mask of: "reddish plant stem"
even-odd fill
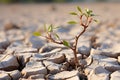
[[[75,43],[73,45],[72,49],[74,53],[75,61],[75,63],[76,69],[79,65],[80,67],[79,61],[77,57],[77,52],[78,54],[77,48],[78,40],[81,35],[85,32],[86,28],[84,28],[82,32],[77,36],[75,38]]]
[[[79,61],[77,57],[77,52],[78,54],[77,48],[78,40],[83,33],[84,33],[91,22],[92,20],[92,18],[88,17],[86,17],[86,23],[84,24],[82,20],[83,16],[82,14],[80,17],[80,25],[83,26],[83,31],[81,32],[76,36],[75,35],[75,40],[74,44],[68,47],[68,48],[72,49],[72,50],[74,54],[74,60],[75,58],[74,62],[75,60],[75,64],[76,70],[80,65],[81,67],[83,66],[79,64]],[[61,44],[64,45],[63,41],[56,41],[56,40],[52,38],[51,33],[52,32],[48,33],[47,31],[47,36],[45,38],[50,41],[57,44]]]

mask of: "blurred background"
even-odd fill
[[[115,2],[118,1],[116,2],[120,1],[120,0],[0,0],[0,3],[32,3],[45,2],[103,2],[101,1],[108,2],[112,2],[110,1]]]
[[[44,24],[53,24],[56,26],[60,26],[61,28],[56,31],[60,33],[67,33],[71,35],[73,35],[81,31],[80,28],[79,24],[77,25],[69,25],[67,22],[71,20],[79,21],[79,18],[72,16],[69,15],[70,12],[73,11],[77,12],[76,6],[80,6],[83,10],[84,9],[88,8],[94,11],[92,12],[98,15],[95,19],[98,19],[100,23],[99,24],[93,23],[89,26],[91,26],[88,32],[87,36],[94,35],[100,37],[100,33],[101,31],[102,36],[109,33],[111,37],[110,36],[111,40],[112,43],[112,39],[116,39],[116,40],[120,41],[118,38],[113,38],[115,35],[116,34],[117,36],[119,32],[120,35],[120,13],[119,8],[120,10],[120,3],[119,5],[120,0],[0,0],[0,32],[3,32],[1,33],[0,34],[0,41],[2,41],[5,39],[12,40],[10,41],[21,40],[25,40],[27,39],[26,34],[28,37],[28,33],[31,36],[34,31],[39,31],[42,29],[43,29]],[[118,32],[118,33],[112,33],[114,32]],[[107,39],[109,39],[107,34]],[[17,27],[18,30],[16,30]],[[98,31],[98,35],[97,33]],[[21,38],[20,36],[21,34]],[[15,28],[15,31],[14,29]],[[111,36],[112,35],[114,36]],[[106,38],[105,39],[106,41]]]
[[[79,24],[75,25],[69,25],[67,22],[71,20],[75,21],[74,20],[79,22],[79,18],[75,16],[71,16],[69,13],[74,11],[77,12],[78,12],[76,8],[78,6],[80,6],[84,11],[87,7],[88,8],[94,11],[92,12],[97,15],[99,15],[94,18],[99,20],[99,23],[97,24],[93,22],[90,26],[87,32],[83,35],[82,39],[84,42],[84,38],[87,39],[91,39],[91,36],[95,37],[96,41],[96,43],[92,43],[97,45],[95,46],[100,46],[101,44],[101,50],[103,47],[103,49],[112,47],[112,45],[116,45],[116,44],[120,43],[120,4],[120,0],[0,0],[0,41],[3,41],[8,40],[11,42],[17,41],[21,41],[26,44],[30,44],[35,42],[35,46],[37,44],[39,47],[39,42],[41,46],[41,43],[37,38],[33,37],[33,32],[37,31],[42,32],[44,24],[48,24],[46,25],[52,24],[56,27],[61,27],[56,30],[57,32],[63,39],[68,40],[72,39],[74,36],[75,35],[80,32],[82,28],[81,27]]]

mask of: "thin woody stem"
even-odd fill
[[[64,41],[57,41],[52,38],[51,34],[47,33],[49,35],[45,37],[52,42],[57,44],[61,44],[64,45],[63,42]],[[73,50],[73,49],[70,45],[69,48]]]
[[[75,38],[75,42],[72,48],[72,49],[74,53],[75,61],[76,69],[79,65],[80,67],[79,61],[77,57],[77,52],[78,54],[77,50],[77,46],[79,37],[85,32],[86,28],[84,28],[82,32],[77,36]]]
[[[80,18],[80,23],[82,27],[83,25],[83,31],[78,34],[75,38],[75,41],[72,47],[73,52],[74,52],[75,61],[76,69],[79,65],[80,67],[79,61],[77,57],[77,52],[78,54],[77,50],[77,46],[79,37],[85,32],[87,27],[88,27],[92,20],[91,18],[90,21],[88,16],[86,22],[84,25],[82,19],[83,15],[81,15]]]
[[[73,61],[75,61],[75,65],[76,69],[80,66],[82,67],[83,66],[79,64],[79,61],[77,57],[77,52],[78,54],[77,48],[78,40],[80,36],[84,33],[91,22],[92,21],[92,17],[91,19],[88,15],[88,18],[86,15],[86,23],[83,23],[82,19],[83,17],[83,15],[81,15],[79,16],[80,20],[80,25],[84,27],[83,28],[82,32],[81,32],[76,36],[75,37],[75,41],[73,45],[68,46],[68,48],[69,48],[73,51],[75,60]],[[51,31],[50,33],[48,32],[47,31],[47,36],[45,36],[46,39],[52,42],[57,44],[61,44],[64,45],[63,41],[59,40],[60,41],[57,41],[54,39],[53,38],[51,35]]]
[[[47,33],[47,34],[46,38],[52,42],[59,44],[63,44],[63,42],[61,41],[57,41],[52,38],[51,34]]]

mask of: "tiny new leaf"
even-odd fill
[[[68,24],[77,24],[77,22],[75,21],[69,21]]]
[[[77,5],[77,10],[82,14],[83,13],[81,8],[78,6]]]
[[[71,46],[70,45],[66,40],[63,40],[63,45],[67,47]]]
[[[91,15],[93,11],[89,9],[85,9],[86,12],[88,16],[92,16]]]
[[[52,23],[48,28],[48,32],[52,32],[53,30],[53,28]]]
[[[57,35],[59,34],[55,34],[55,36],[58,40],[59,39],[61,38]]]
[[[33,35],[36,36],[41,36],[41,33],[39,32],[34,32]]]
[[[94,22],[98,23],[99,21],[95,19],[94,18]]]
[[[77,13],[75,12],[70,12],[71,15],[77,15]]]

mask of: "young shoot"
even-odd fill
[[[82,10],[78,5],[77,9],[78,13],[76,12],[70,12],[71,15],[76,16],[80,19],[79,20],[78,22],[74,21],[73,20],[68,22],[68,23],[73,25],[74,24],[78,24],[83,27],[83,29],[80,33],[79,31],[79,34],[75,36],[73,44],[70,44],[69,41],[65,40],[62,40],[57,33],[54,32],[54,29],[56,29],[52,24],[47,27],[45,26],[47,25],[44,25],[44,29],[46,34],[44,37],[50,42],[57,43],[55,44],[60,44],[66,46],[66,47],[71,49],[73,51],[74,55],[75,68],[77,69],[79,67],[83,68],[81,67],[85,66],[80,64],[78,59],[77,56],[78,53],[77,48],[78,40],[83,33],[85,33],[86,30],[89,26],[92,21],[97,22],[97,20],[93,18],[95,15],[94,13],[93,15],[93,11],[89,9],[86,9]],[[34,35],[37,36],[41,36],[41,33],[39,32],[34,32]]]

